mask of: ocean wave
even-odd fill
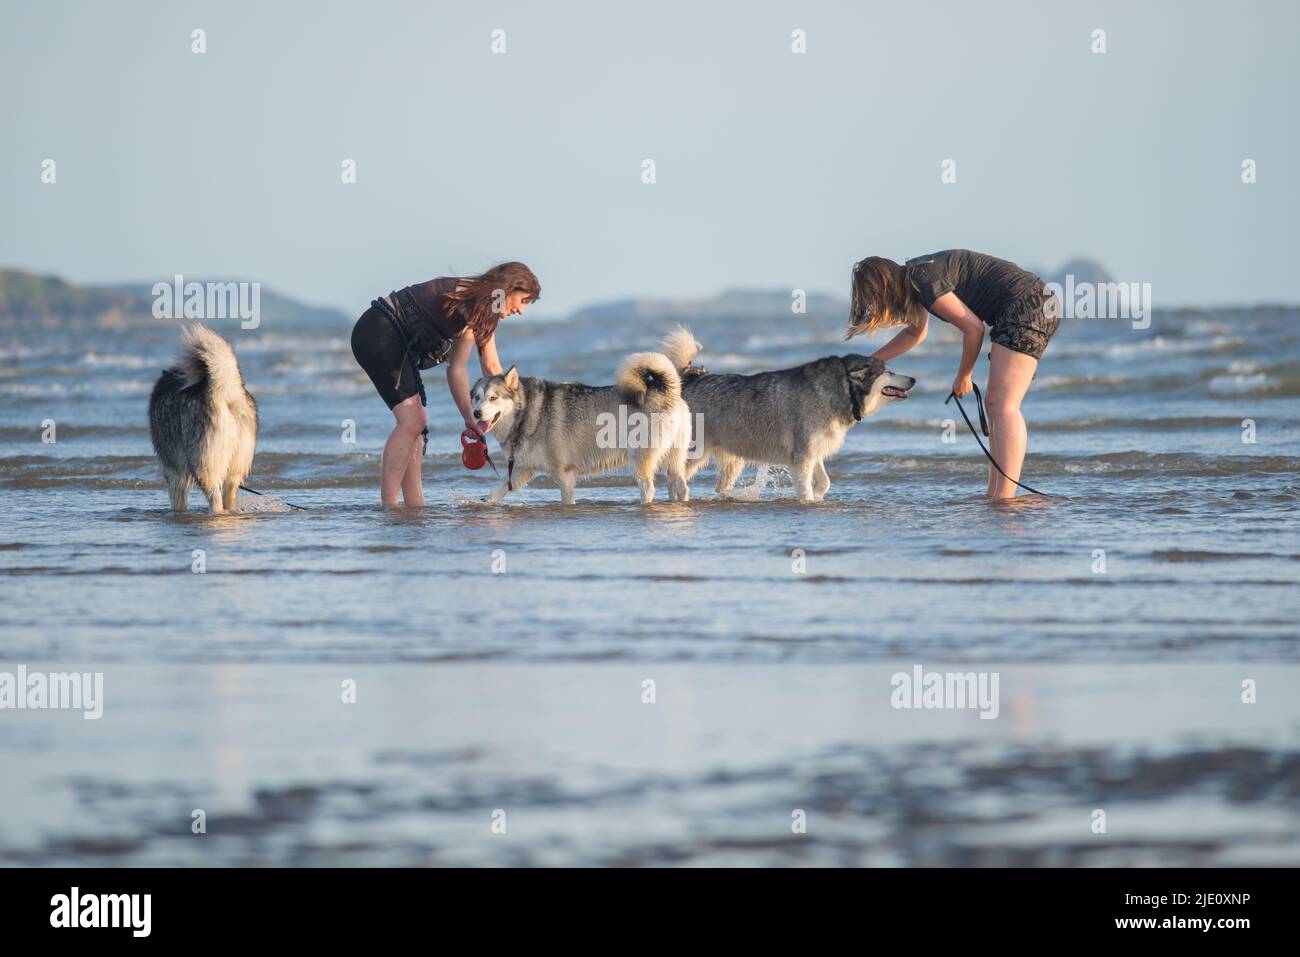
[[[344,373],[353,378],[369,381],[349,351],[346,356],[341,355],[336,359],[319,356],[296,354],[279,359],[271,365],[269,371],[275,375],[284,375],[288,374],[313,377],[323,375],[333,375]]]
[[[238,355],[243,353],[282,352],[300,354],[305,351],[322,352],[342,352],[351,353],[350,340],[343,336],[332,336],[306,334],[260,333],[230,338]]]
[[[1151,552],[1150,557],[1158,561],[1177,563],[1193,562],[1191,563],[1242,560],[1264,560],[1277,559],[1300,560],[1300,554],[1267,552],[1228,552],[1208,550],[1184,549],[1165,549]]]
[[[42,455],[23,455],[0,458],[0,487],[12,490],[55,488],[79,488],[105,490],[162,487],[157,459],[152,454],[106,455],[57,457]],[[338,455],[306,453],[258,452],[247,484],[255,486],[273,485],[281,489],[332,487],[355,487],[376,484],[379,453],[349,453]],[[424,474],[427,481],[441,481],[447,476],[466,475],[458,453],[438,453],[432,450],[425,460]]]
[[[1127,376],[1090,373],[1073,375],[1065,374],[1057,374],[1036,376],[1033,385],[1035,389],[1067,391],[1104,390],[1111,391],[1116,387],[1125,387],[1135,384],[1136,380]]]
[[[162,369],[157,357],[114,353],[104,354],[91,351],[83,354],[78,361],[93,367],[129,369]]]
[[[750,354],[731,352],[710,353],[707,357],[702,354],[697,361],[710,371],[749,374],[760,371],[766,371],[766,367],[761,358]]]
[[[1036,421],[1031,424],[1033,432],[1062,433],[1105,431],[1149,432],[1169,432],[1208,429],[1240,428],[1241,416],[1172,416],[1147,418],[1137,417],[1108,417],[1100,416],[1052,421]],[[950,421],[960,422],[959,418],[948,416],[921,419],[878,418],[872,420],[871,429],[875,431],[938,432]]]
[[[117,436],[138,436],[148,443],[147,423],[142,418],[139,424],[130,425],[122,424],[84,424],[68,422],[60,422],[58,426],[58,434],[60,441],[72,438],[101,438]],[[39,443],[42,431],[39,422],[31,425],[15,426],[0,426],[0,439],[25,440]]]
[[[1063,394],[1112,393],[1118,391],[1155,396],[1173,392],[1201,393],[1207,390],[1214,395],[1258,394],[1264,397],[1300,396],[1300,367],[1295,363],[1281,363],[1264,366],[1251,362],[1231,362],[1228,367],[1189,369],[1185,374],[1156,376],[1146,374],[1129,376],[1116,374],[1071,374],[1065,373],[1042,375],[1035,378],[1033,389]]]
[[[1216,376],[1210,379],[1208,388],[1213,394],[1245,394],[1257,392],[1267,392],[1277,390],[1282,384],[1281,380],[1261,372],[1235,373]]]
[[[1078,456],[1031,453],[1026,463],[1035,475],[1075,475],[1119,473],[1132,477],[1160,475],[1189,477],[1300,473],[1300,457],[1260,455],[1211,455],[1185,452],[1157,453],[1131,450],[1094,455]],[[897,456],[860,452],[842,452],[827,463],[832,474],[852,473],[855,466],[867,473],[925,472],[937,474],[968,473],[973,463],[984,463],[976,448],[973,452],[943,456]]]
[[[1193,337],[1179,338],[1158,335],[1133,341],[1108,343],[1102,351],[1106,355],[1114,357],[1144,356],[1150,353],[1218,353],[1236,350],[1245,344],[1247,340],[1240,336],[1217,335],[1207,340]]]
[[[799,348],[823,345],[830,346],[832,350],[843,350],[843,341],[842,331],[838,329],[807,332],[799,335],[751,333],[744,342],[744,348],[758,350],[785,348]],[[701,361],[705,359],[702,354]]]
[[[66,384],[62,382],[35,383],[27,382],[0,382],[0,395],[10,395],[18,398],[39,399],[60,398],[69,396],[100,395],[107,393],[126,395],[147,395],[152,389],[154,380],[132,380],[93,378],[83,376],[78,380]]]
[[[1134,330],[1118,339],[1111,334],[1104,338],[1070,337],[1054,337],[1047,356],[1064,357],[1092,357],[1103,356],[1122,359],[1144,357],[1153,354],[1218,354],[1236,351],[1249,343],[1247,337],[1239,334],[1189,335],[1151,334],[1151,331]]]
[[[1040,476],[1209,477],[1240,477],[1300,474],[1300,457],[1238,455],[1234,456],[1128,451],[1085,456],[1031,454],[1029,467],[1036,479]],[[11,489],[63,488],[128,489],[159,486],[158,465],[152,454],[61,457],[24,455],[0,458],[0,487]],[[341,454],[258,452],[249,484],[291,489],[365,486],[377,482],[378,452],[356,452]],[[928,475],[936,478],[969,477],[973,467],[982,467],[984,462],[977,450],[961,454],[897,455],[844,451],[827,463],[836,484],[891,482],[902,476]],[[432,447],[423,464],[425,479],[432,483],[467,478],[458,453],[439,451]],[[623,470],[582,480],[586,487],[622,487],[633,482]],[[772,482],[790,485],[782,470],[771,469]],[[550,481],[542,476],[536,484],[548,488]],[[711,466],[700,475],[714,474]]]
[[[0,360],[22,360],[65,355],[67,350],[63,344],[53,344],[43,347],[38,347],[17,343],[0,345]]]

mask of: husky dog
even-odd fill
[[[681,375],[683,395],[700,424],[688,470],[688,479],[712,457],[718,464],[717,493],[729,493],[747,461],[791,468],[799,501],[822,500],[830,485],[823,460],[841,449],[850,428],[889,401],[905,399],[916,379],[891,372],[882,361],[860,355],[829,356],[789,369],[746,375],[712,374],[691,364],[702,348],[687,329],[680,326],[663,341],[661,348]]]
[[[685,460],[690,433],[689,411],[681,396],[681,381],[669,358],[657,352],[631,354],[620,367],[615,385],[598,387],[520,377],[513,365],[505,374],[480,378],[470,390],[474,416],[486,423],[509,458],[506,477],[487,498],[491,502],[500,501],[512,488],[521,489],[541,470],[559,483],[563,504],[573,504],[576,479],[584,476],[631,467],[645,505],[655,496],[654,474],[662,466],[668,474],[671,500],[684,502],[689,498]]]
[[[255,449],[258,421],[255,401],[245,388],[235,354],[228,342],[202,324],[192,323],[182,328],[182,345],[178,363],[162,372],[149,400],[150,433],[154,451],[159,458],[173,509],[185,512],[190,488],[196,485],[208,499],[211,514],[235,510],[238,489],[250,471]]]

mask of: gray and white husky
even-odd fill
[[[511,488],[522,490],[538,471],[547,473],[558,483],[564,504],[573,504],[577,478],[631,467],[644,504],[654,501],[654,475],[661,466],[668,474],[671,500],[686,501],[689,496],[685,462],[690,434],[689,410],[682,399],[680,378],[669,359],[658,352],[630,354],[620,367],[613,386],[596,387],[573,383],[559,383],[519,376],[514,365],[503,375],[479,378],[471,390],[473,414],[486,423],[508,457],[507,475],[488,497],[489,502],[499,502]]]
[[[207,498],[211,514],[235,510],[238,489],[252,468],[258,424],[256,403],[245,387],[234,351],[226,340],[199,323],[183,326],[181,353],[175,365],[162,371],[149,400],[150,437],[167,483],[172,507],[177,511],[186,511],[189,488],[197,486]]]
[[[689,330],[680,326],[663,341],[661,348],[681,375],[683,394],[699,426],[688,467],[688,479],[711,458],[718,462],[717,493],[728,494],[747,462],[784,466],[791,470],[800,501],[822,500],[831,485],[823,461],[841,448],[851,427],[889,402],[905,399],[916,379],[891,372],[881,360],[860,355],[828,356],[788,369],[747,375],[713,374],[691,364],[702,349]]]

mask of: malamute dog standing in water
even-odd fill
[[[172,507],[177,511],[186,511],[189,488],[196,486],[206,495],[212,514],[235,510],[238,489],[252,468],[258,424],[256,402],[245,388],[234,351],[226,340],[199,323],[183,326],[181,354],[175,365],[163,371],[152,392],[149,404],[150,437],[167,483]]]
[[[647,352],[630,355],[619,368],[615,385],[599,387],[520,377],[513,365],[505,374],[481,377],[470,390],[474,419],[485,422],[507,456],[507,475],[488,497],[488,502],[500,501],[511,488],[522,489],[538,471],[545,472],[559,484],[564,505],[574,503],[577,478],[631,467],[645,505],[653,501],[655,471],[662,466],[668,474],[671,500],[687,501],[689,494],[685,471],[691,426],[689,409],[681,397],[681,381],[669,358],[659,353]]]
[[[679,326],[660,346],[680,374],[684,399],[702,424],[688,471],[691,476],[711,458],[718,460],[717,493],[728,494],[747,462],[790,467],[799,501],[821,501],[831,484],[823,460],[839,450],[853,425],[878,411],[887,402],[906,399],[916,379],[891,372],[881,360],[860,355],[829,356],[788,369],[745,375],[708,373],[691,364],[702,348],[687,329]]]

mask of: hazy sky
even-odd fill
[[[852,261],[873,254],[903,258],[951,246],[969,247],[1048,269],[1077,254],[1096,257],[1121,280],[1149,282],[1158,305],[1300,300],[1296,223],[1300,207],[1300,3],[1272,2],[705,2],[129,2],[1,2],[0,26],[0,264],[57,273],[79,282],[196,278],[251,279],[307,300],[359,313],[373,295],[408,283],[517,257],[541,276],[544,315],[620,295],[707,295],[736,284],[845,293]],[[57,184],[39,182],[43,159],[57,161]],[[1242,185],[1241,162],[1256,160],[1258,183]],[[807,54],[791,53],[792,30],[806,30]],[[357,183],[340,183],[342,161],[357,161]],[[193,29],[206,29],[207,53],[191,53]],[[941,183],[941,162],[956,160],[957,183]],[[1093,29],[1105,29],[1107,53],[1091,53]],[[491,53],[492,30],[505,30],[506,54]],[[657,183],[641,183],[643,159],[655,160]]]

